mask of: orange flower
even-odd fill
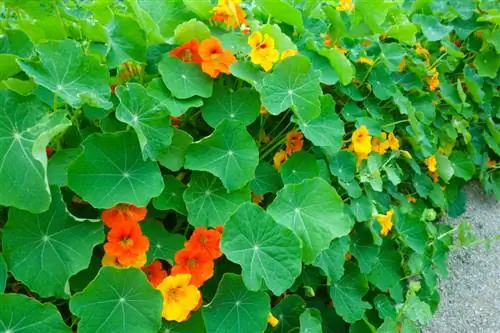
[[[371,65],[375,64],[374,63],[374,61],[372,59],[365,57],[361,57],[356,61],[359,63]]]
[[[274,155],[273,160],[274,164],[274,168],[277,170],[279,170],[282,164],[287,160],[288,156],[288,155],[285,151],[281,150]]]
[[[274,328],[275,327],[279,324],[279,320],[271,313],[269,313],[268,316],[267,320],[269,325]]]
[[[117,257],[117,262],[124,266],[129,266],[136,262],[139,256],[143,255],[149,248],[149,239],[142,234],[140,226],[136,223],[129,223],[111,229],[108,233],[107,238],[108,242],[103,246],[106,254]]]
[[[410,194],[407,194],[406,197],[409,203],[416,203],[417,199]]]
[[[261,103],[260,110],[260,115],[265,116],[269,115],[269,113],[265,106],[262,104]]]
[[[488,168],[495,168],[496,164],[496,161],[492,160],[493,159],[488,158],[487,165]]]
[[[424,160],[424,162],[427,166],[429,171],[432,172],[436,172],[437,170],[437,160],[435,156],[433,155],[432,155],[428,157]]]
[[[255,194],[253,191],[251,194],[252,202],[258,205],[259,204],[264,200],[264,196],[262,195]]]
[[[294,152],[302,150],[303,146],[303,135],[302,133],[295,130],[293,130],[287,134],[286,145],[286,152],[289,156],[290,155]]]
[[[399,65],[398,70],[399,72],[403,72],[405,70],[406,66],[406,62],[405,57],[403,57]]]
[[[348,252],[345,253],[344,257],[346,261],[350,261],[352,258],[352,253],[348,251]]]
[[[103,257],[101,262],[102,266],[112,266],[118,268],[126,268],[130,267],[141,268],[146,264],[147,260],[146,253],[144,253],[138,257],[137,257],[136,261],[126,266],[123,265],[118,262],[118,257],[105,253]]]
[[[333,44],[331,37],[327,34],[321,34],[321,36],[323,39],[324,40],[323,43],[326,47],[331,47]]]
[[[215,230],[221,234],[222,234],[224,230],[224,226],[220,225],[218,226],[217,227],[216,225]]]
[[[151,264],[142,268],[142,270],[146,275],[150,283],[156,288],[168,275],[167,271],[163,269],[161,260],[154,260]]]
[[[349,51],[347,49],[337,45],[334,45],[334,48],[339,52],[343,54],[345,54]]]
[[[199,45],[198,41],[194,38],[176,48],[170,51],[170,55],[178,58],[187,63],[191,63],[192,62],[196,63],[201,64],[202,60],[200,56],[198,51]]]
[[[198,287],[202,286],[204,282],[211,278],[214,273],[214,263],[212,259],[205,251],[185,249],[182,249],[175,254],[175,264],[172,268],[171,273],[172,275],[183,274],[192,274],[191,284]]]
[[[213,9],[213,13],[212,20],[216,22],[220,22],[225,23],[227,28],[236,28],[241,25],[247,25],[246,15],[240,5],[240,0],[219,0],[217,6]]]
[[[123,204],[119,204],[111,208],[104,210],[101,217],[106,226],[110,228],[113,228],[121,226],[125,224],[136,223],[140,221],[144,220],[147,214],[147,207],[137,207],[133,205]]]
[[[385,139],[387,139],[387,134],[384,132],[382,132],[381,135],[382,140],[379,140],[379,138],[375,137],[372,138],[372,143],[371,141],[372,147],[372,151],[376,152],[382,155],[384,155],[387,151],[389,147],[389,142]]]
[[[214,37],[210,37],[202,42],[199,47],[199,55],[201,56],[202,62],[201,66],[203,71],[204,72],[214,78],[218,77],[221,72],[223,73],[230,74],[229,68],[236,60],[233,54],[229,51],[223,49],[221,44],[219,40]]]
[[[210,230],[203,227],[197,227],[194,231],[190,238],[185,244],[185,248],[189,250],[205,252],[211,259],[216,259],[222,256],[222,252],[220,250],[220,241],[221,235],[218,231],[214,229]]]
[[[426,77],[426,79],[425,79],[429,87],[430,92],[431,91],[435,91],[438,88],[440,83],[439,78],[439,74],[436,70],[436,68],[434,68],[430,70],[430,71],[432,75]]]
[[[179,128],[180,126],[181,120],[182,116],[176,117],[171,116],[170,118],[171,122],[171,125],[176,128]]]

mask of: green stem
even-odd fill
[[[376,333],[377,331],[375,327],[367,320],[365,316],[362,318],[365,323],[370,329],[370,330],[372,333]]]
[[[383,125],[382,128],[391,126],[396,125],[402,123],[409,122],[409,119],[403,119],[405,120],[401,120],[394,122]]]

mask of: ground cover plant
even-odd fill
[[[500,135],[499,120],[500,15],[496,0],[331,0],[323,1],[301,0],[147,0],[4,0],[0,6],[0,332],[77,332],[81,333],[230,332],[416,332],[431,319],[439,301],[436,280],[447,276],[446,258],[456,234],[463,243],[472,239],[465,225],[455,228],[437,222],[441,215],[460,216],[465,207],[464,183],[476,178],[491,195],[500,196]]]

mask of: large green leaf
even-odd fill
[[[354,77],[355,73],[355,68],[345,55],[341,53],[341,52],[334,48],[322,48],[317,52],[321,55],[329,59],[331,65],[335,70],[339,76],[339,80],[343,86],[350,84]]]
[[[306,309],[299,317],[300,323],[300,333],[322,333],[323,331],[322,324],[322,320],[320,311],[314,308],[310,309]]]
[[[248,88],[244,88],[234,91],[231,90],[224,86],[217,86],[211,98],[207,100],[202,108],[203,118],[211,127],[215,128],[219,123],[225,119],[234,119],[238,120],[246,126],[251,124],[259,115],[260,105],[260,96],[255,90]]]
[[[247,290],[240,276],[233,274],[225,273],[220,282],[215,296],[210,303],[203,308],[202,313],[207,331],[211,333],[231,333],[236,332],[255,333],[259,333],[264,331],[267,325],[267,317],[270,311],[270,300],[268,295],[264,292],[256,292]]]
[[[350,245],[349,238],[346,236],[341,238],[335,239],[331,242],[329,248],[322,251],[314,261],[313,265],[321,268],[328,278],[329,282],[334,282],[338,280],[343,276],[344,272],[345,255],[349,250]]]
[[[296,27],[299,32],[303,30],[303,21],[301,12],[297,8],[283,0],[257,0],[256,3],[262,8],[271,16],[276,19],[292,26]]]
[[[129,17],[121,15],[115,15],[110,23],[108,24],[107,29],[109,40],[109,48],[107,57],[108,61],[108,65],[112,68],[116,67],[125,62],[131,60],[141,63],[145,63],[146,61],[147,46],[146,33],[144,32],[136,21]]]
[[[101,223],[80,221],[68,213],[58,188],[52,187],[52,203],[46,212],[36,215],[22,210],[10,209],[8,221],[3,230],[3,242],[4,254],[10,270],[17,280],[21,281],[33,291],[44,297],[54,296],[68,298],[69,294],[68,280],[71,276],[84,269],[89,265],[93,247],[100,243],[104,240],[103,227]]]
[[[173,135],[171,144],[167,148],[163,150],[161,154],[158,158],[159,163],[163,166],[173,171],[177,171],[182,168],[185,162],[185,156],[188,148],[193,141],[193,139],[190,134],[177,128],[173,128]]]
[[[150,263],[155,259],[162,259],[167,261],[173,265],[175,253],[183,248],[185,240],[185,237],[179,234],[169,233],[161,223],[156,221],[152,221],[150,222],[145,222],[141,223],[141,229],[145,236],[149,238],[150,246],[147,255],[147,262]]]
[[[206,333],[204,322],[202,316],[201,311],[197,311],[192,313],[188,320],[183,322],[169,321],[163,321],[162,329],[159,331],[165,333]]]
[[[295,56],[287,58],[279,63],[271,74],[264,77],[261,90],[262,100],[265,106],[271,114],[277,115],[286,110],[292,108],[301,120],[305,121],[313,119],[319,116],[321,111],[319,98],[322,93],[319,80],[319,72],[314,70],[309,59],[303,56]]]
[[[219,179],[207,173],[195,172],[191,176],[189,187],[184,191],[183,198],[185,202],[188,214],[188,220],[190,224],[196,227],[203,226],[208,226],[215,227],[219,225],[223,225],[242,203],[250,200],[250,191],[246,188],[228,193]]]
[[[480,52],[479,53],[474,61],[474,64],[477,69],[478,75],[481,77],[488,77],[493,79],[498,75],[498,71],[500,67],[500,60],[497,54],[494,49],[490,47],[490,48]]]
[[[386,291],[395,286],[399,281],[402,276],[401,273],[401,255],[394,249],[390,243],[386,243],[382,248],[376,260],[374,265],[368,275],[369,282],[373,284],[382,291]]]
[[[258,164],[259,153],[256,145],[252,137],[247,131],[243,124],[238,121],[226,119],[219,124],[211,135],[189,146],[186,156],[185,168],[193,170],[207,171],[221,179],[225,187],[230,191],[238,190],[244,186],[255,177],[255,170]]]
[[[142,207],[147,205],[151,198],[158,196],[162,192],[164,185],[159,168],[155,163],[143,161],[141,152],[136,135],[131,132],[118,132],[116,133],[94,134],[82,142],[84,149],[82,154],[69,165],[68,172],[68,185],[76,193],[96,208],[108,208],[120,203],[127,203]]]
[[[147,88],[148,94],[155,98],[161,105],[167,109],[172,116],[178,117],[184,114],[191,108],[195,107],[199,107],[203,105],[202,99],[198,97],[194,97],[187,99],[177,99],[173,97],[171,93],[166,87],[163,82],[160,78],[154,78],[149,84]]]
[[[344,182],[349,182],[353,180],[357,170],[356,165],[356,156],[352,152],[345,150],[340,150],[336,154],[332,156],[329,166],[332,174],[339,178],[339,180],[346,181]]]
[[[186,63],[177,58],[166,55],[161,60],[158,65],[158,70],[166,87],[171,91],[173,97],[181,99],[186,99],[194,96],[198,96],[206,98],[212,96],[213,81],[209,76],[203,73],[199,65],[195,63]]]
[[[370,271],[375,264],[380,251],[380,247],[374,243],[374,238],[370,230],[364,226],[360,226],[355,229],[356,231],[352,237],[351,251],[353,256],[357,259],[360,270],[362,273],[366,273]]]
[[[371,308],[371,305],[367,302],[362,300],[363,296],[367,293],[369,289],[368,282],[365,276],[361,274],[355,265],[347,265],[345,275],[337,282],[331,285],[330,290],[330,295],[334,303],[335,310],[347,323],[353,323],[362,318],[366,310]]]
[[[261,161],[257,167],[255,173],[255,178],[250,182],[250,186],[253,192],[259,195],[263,195],[267,193],[274,193],[282,188],[283,184],[281,179],[276,170],[269,164],[263,161]]]
[[[67,170],[70,163],[81,153],[80,149],[75,148],[73,149],[63,149],[59,150],[55,153],[51,157],[48,161],[47,172],[48,180],[50,185],[67,186]]]
[[[302,254],[300,241],[291,230],[278,224],[260,207],[248,202],[241,206],[225,224],[221,244],[221,249],[228,259],[242,266],[242,275],[245,285],[249,290],[256,291],[261,290],[264,284],[276,295],[280,295],[292,285],[301,272],[302,264],[301,258]]]
[[[5,333],[13,333],[17,332],[30,333],[46,332],[55,333],[72,333],[71,329],[65,324],[57,308],[52,304],[48,303],[42,304],[33,298],[30,298],[24,295],[11,293],[13,294],[0,295],[0,325]]]
[[[418,218],[413,216],[409,216],[400,214],[397,214],[397,219],[395,223],[395,226],[399,234],[405,243],[412,249],[417,253],[423,254],[427,246],[428,236],[425,223]]]
[[[420,25],[424,34],[428,41],[436,41],[441,39],[448,34],[454,29],[450,26],[444,25],[440,23],[438,16],[434,16],[422,15],[418,14],[413,16],[412,21],[415,23]]]
[[[0,91],[0,187],[4,189],[0,191],[0,205],[7,206],[12,206],[35,213],[39,213],[47,210],[50,203],[50,194],[46,172],[47,166],[47,160],[45,148],[51,139],[72,124],[65,116],[65,112],[49,113],[44,104],[32,96],[24,97],[11,92]]]
[[[281,168],[280,172],[282,180],[285,184],[292,183],[300,183],[302,180],[307,179],[315,178],[320,176],[320,172],[318,163],[316,158],[311,154],[307,153],[303,151],[299,151],[292,154],[287,160]]]
[[[95,279],[82,291],[72,297],[69,304],[71,312],[80,318],[78,325],[78,333],[105,333],[109,332],[128,333],[133,332],[156,333],[161,327],[161,315],[163,302],[161,294],[149,283],[144,273],[136,268],[121,269],[108,266],[102,267]]]
[[[153,204],[156,209],[163,210],[174,210],[180,214],[187,215],[187,210],[183,198],[183,194],[187,186],[172,175],[168,175],[164,177],[165,188],[162,193],[157,197],[153,199]]]
[[[116,118],[121,121],[131,126],[135,131],[138,137],[144,159],[148,158],[155,160],[162,156],[172,141],[173,134],[173,130],[169,123],[169,116],[167,110],[152,97],[148,95],[146,89],[138,83],[129,83],[125,86],[121,86],[115,91],[120,103],[116,110]]]
[[[331,95],[324,95],[320,97],[321,105],[321,112],[320,116],[312,120],[299,122],[299,126],[305,137],[309,140],[316,146],[327,147],[334,150],[339,150],[342,145],[342,140],[345,133],[344,128],[344,123],[335,112],[334,108],[335,104]]]
[[[19,60],[18,62],[22,70],[29,76],[33,78],[36,83],[48,89],[74,108],[80,108],[85,104],[108,109],[112,107],[112,103],[108,100],[110,95],[110,89],[108,85],[109,77],[107,69],[95,58],[84,54],[79,43],[71,40],[63,40],[61,41],[50,41],[44,44],[40,44],[36,46],[36,50],[39,55],[40,62]]]
[[[8,276],[8,270],[7,265],[5,261],[4,257],[2,253],[0,253],[0,294],[4,293],[5,287],[6,287],[6,283]]]
[[[274,328],[270,327],[265,332],[293,332],[299,330],[300,324],[300,315],[304,312],[306,308],[306,304],[304,300],[298,295],[293,294],[285,297],[272,309],[272,313],[279,321],[278,325]]]
[[[268,210],[271,216],[279,223],[289,228],[295,232],[303,242],[303,259],[305,263],[312,263],[319,254],[322,251],[329,247],[331,240],[348,234],[354,222],[343,212],[344,208],[343,202],[333,187],[321,178],[314,178],[305,180],[298,184],[287,184],[282,190],[278,192],[277,196],[273,203],[269,206]]]
[[[475,173],[475,166],[473,162],[469,158],[466,154],[460,151],[454,151],[450,156],[450,160],[453,166],[454,171],[454,175],[463,179],[467,181],[471,179]]]

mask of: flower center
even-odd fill
[[[205,245],[207,243],[207,239],[205,235],[201,235],[199,240],[201,244]]]
[[[193,258],[189,258],[191,259],[188,259],[187,264],[187,266],[193,268],[191,267],[196,267],[197,265],[197,260]]]
[[[120,243],[124,248],[128,248],[132,246],[133,246],[134,242],[133,240],[127,237],[124,237],[120,242]]]
[[[191,50],[187,49],[182,51],[181,56],[182,60],[186,62],[192,61],[192,54]]]

